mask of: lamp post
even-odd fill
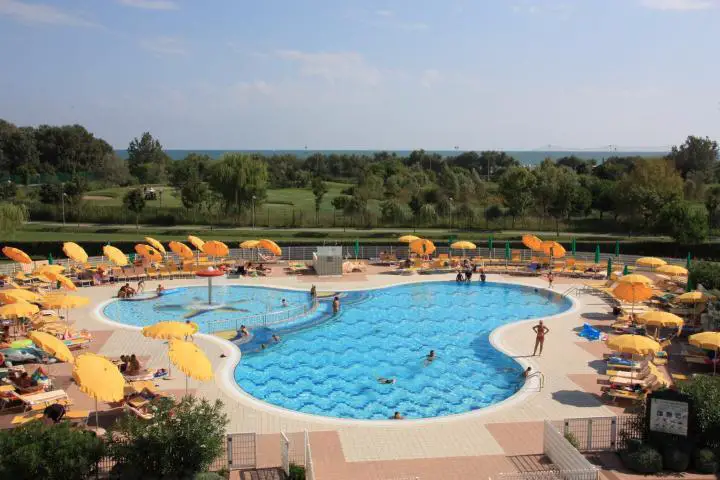
[[[252,197],[252,228],[254,231],[255,227],[255,203],[256,197],[254,194]]]

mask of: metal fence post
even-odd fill
[[[593,438],[593,434],[592,430],[593,426],[593,419],[589,417],[587,425],[587,448],[588,450],[592,450]]]
[[[228,467],[231,468],[233,463],[233,461],[232,436],[231,435],[227,435],[227,451]]]
[[[611,421],[611,430],[610,434],[611,438],[610,439],[611,443],[610,445],[611,451],[616,451],[617,447],[617,417],[613,417]]]

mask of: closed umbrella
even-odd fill
[[[115,247],[109,245],[103,246],[103,255],[109,259],[114,265],[121,267],[128,265],[128,260],[126,256],[122,251]]]
[[[506,241],[505,246],[505,252],[504,250],[505,258],[506,262],[510,260],[511,260],[511,252],[510,245],[509,241]]]
[[[76,243],[72,242],[65,242],[63,245],[63,251],[68,258],[76,262],[83,264],[87,262],[88,256],[84,249]]]
[[[164,255],[167,253],[162,243],[155,239],[151,237],[146,237],[144,238],[146,242],[146,243],[150,245],[151,246],[162,254]]]
[[[690,252],[688,252],[686,263],[686,267],[689,271],[691,269],[691,265],[692,257]]]
[[[623,270],[623,276],[625,276],[629,275],[629,266],[626,264],[625,263]]]
[[[594,261],[595,264],[599,264],[600,262],[600,248],[598,243],[596,246]]]
[[[19,301],[34,302],[38,302],[41,300],[42,296],[36,293],[23,289],[8,289],[4,290],[0,290],[0,302],[5,303],[15,303]]]
[[[576,240],[577,239],[573,238],[571,244],[571,248],[572,256],[575,257],[576,253]]]
[[[176,367],[186,375],[186,395],[188,388],[188,377],[203,381],[209,380],[213,378],[212,364],[207,357],[195,344],[182,340],[172,339],[169,343],[169,358]]]
[[[190,259],[194,257],[192,250],[188,246],[181,242],[171,241],[169,244],[170,249],[181,258]]]
[[[151,262],[161,262],[163,258],[161,253],[156,249],[150,245],[142,244],[136,244],[134,248],[137,254],[141,256]]]
[[[713,359],[713,375],[715,375],[720,349],[720,332],[703,332],[690,336],[688,339],[690,344],[705,349],[712,350],[716,353]]]
[[[615,256],[618,257],[619,257],[620,253],[620,245],[619,240],[616,240],[615,245]]]
[[[188,241],[199,251],[202,251],[202,248],[205,242],[201,239],[199,237],[191,235],[187,237]]]
[[[27,337],[39,348],[45,352],[63,362],[74,363],[74,358],[71,352],[65,343],[55,336],[44,332],[36,331],[30,331]]]
[[[270,251],[274,255],[278,256],[282,255],[282,249],[273,241],[269,239],[261,239],[258,243],[257,248],[261,248]]]
[[[2,252],[5,256],[9,258],[15,262],[25,264],[32,264],[32,259],[25,252],[17,248],[7,246],[2,248]]]
[[[608,258],[607,267],[607,277],[610,278],[612,274],[612,257],[610,257]]]
[[[98,401],[114,402],[121,401],[124,397],[125,380],[117,366],[104,357],[91,353],[85,353],[78,356],[75,360],[75,364],[72,372],[72,376],[81,391],[95,400],[95,411],[96,427],[99,427],[98,416]]]
[[[54,260],[52,253],[49,253],[48,256],[48,264],[53,266]]]
[[[211,240],[203,244],[202,251],[206,254],[213,257],[227,257],[229,254],[229,250],[228,246],[224,243],[216,240]]]

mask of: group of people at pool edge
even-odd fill
[[[465,282],[469,284],[472,280],[473,273],[479,272],[480,276],[480,280],[483,284],[486,280],[486,275],[483,268],[476,265],[469,260],[465,259],[460,270],[458,272],[456,276],[456,282],[459,283]]]

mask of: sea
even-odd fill
[[[626,156],[659,157],[667,154],[669,152],[657,151],[619,151],[569,150],[565,151],[553,150],[549,151],[531,150],[523,151],[505,151],[524,165],[535,165],[541,163],[546,157],[555,160],[560,158],[573,155],[582,159],[595,159],[599,163],[612,156]],[[267,156],[286,154],[292,154],[299,158],[306,158],[315,153],[328,154],[364,155],[371,156],[381,150],[312,150],[307,149],[293,150],[220,150],[169,149],[164,151],[172,160],[181,160],[191,153],[204,154],[216,159],[220,157],[225,153],[231,153],[261,154]],[[436,153],[446,157],[455,156],[463,152],[458,150],[425,150],[429,153]],[[408,156],[412,150],[382,150],[399,156]],[[127,150],[115,150],[121,158],[128,158]]]

